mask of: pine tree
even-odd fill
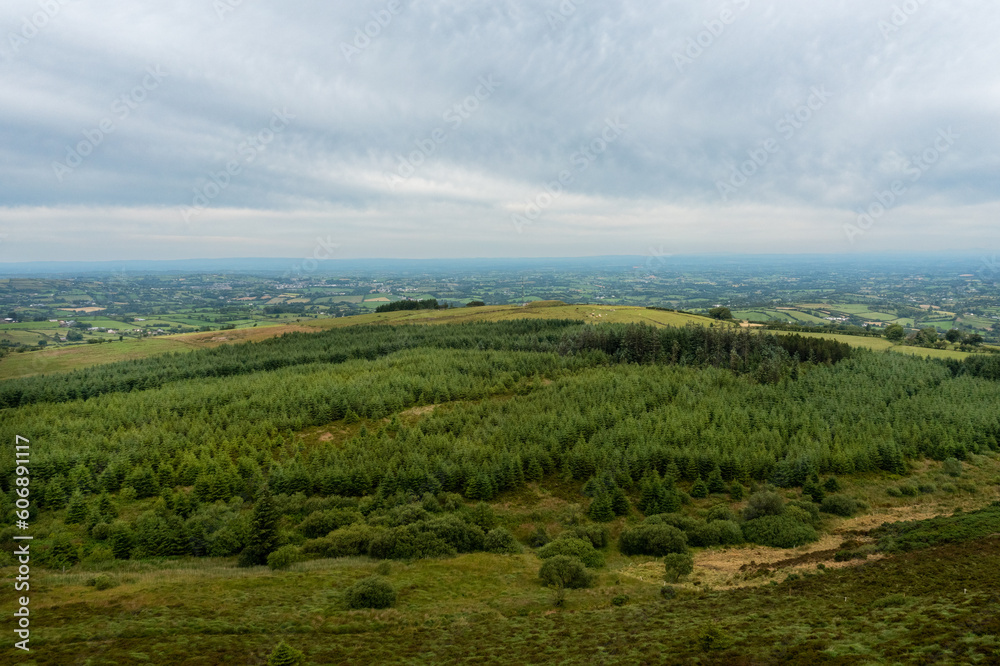
[[[616,486],[611,493],[611,502],[612,510],[616,516],[624,516],[629,513],[630,503],[624,490],[620,487]]]
[[[277,546],[277,528],[279,517],[275,503],[269,487],[265,485],[258,496],[253,510],[251,520],[250,541],[241,554],[239,560],[239,566],[247,567],[266,564],[267,557]]]
[[[691,497],[698,499],[707,497],[709,494],[709,488],[705,481],[700,476],[695,480],[690,493]]]
[[[274,650],[269,657],[267,662],[267,666],[300,666],[304,657],[303,653],[290,647],[288,644],[282,641]]]
[[[588,510],[588,516],[593,520],[599,522],[607,522],[615,519],[615,512],[613,511],[611,499],[608,493],[601,491],[593,500]]]
[[[87,503],[82,493],[79,490],[75,491],[70,499],[65,520],[65,524],[78,524],[82,523],[86,520],[88,511]]]
[[[709,476],[707,484],[708,490],[711,493],[724,493],[726,490],[726,485],[723,480],[721,471],[719,466],[716,466]]]

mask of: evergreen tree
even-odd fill
[[[613,520],[615,516],[612,506],[612,502],[608,493],[602,490],[596,496],[591,503],[588,512],[588,516],[593,520],[599,522],[607,522]]]
[[[726,485],[723,479],[720,467],[716,466],[712,471],[707,482],[708,491],[711,493],[724,493],[726,490]]]
[[[628,515],[630,508],[630,503],[624,490],[620,487],[616,486],[611,493],[611,505],[613,513],[617,516],[623,516]]]
[[[65,520],[65,524],[81,524],[87,519],[88,511],[87,503],[82,493],[78,490],[75,491],[70,499]]]
[[[268,555],[277,547],[277,529],[279,517],[275,503],[269,487],[265,485],[257,497],[251,518],[250,541],[240,554],[239,566],[246,567],[266,564]]]
[[[699,476],[695,481],[690,492],[691,497],[698,499],[707,497],[709,494],[709,488],[705,481]]]
[[[304,657],[303,653],[291,647],[282,640],[272,652],[267,661],[267,666],[300,666]]]

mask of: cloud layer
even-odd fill
[[[10,0],[0,14],[0,234],[0,261],[278,255],[307,253],[318,235],[337,237],[344,257],[544,256],[669,251],[831,252],[996,248],[1000,153],[999,115],[1000,5],[981,1],[855,0],[807,5],[781,0],[735,0],[717,3],[663,2],[381,0],[337,3],[249,0],[179,0],[162,6],[97,0]]]

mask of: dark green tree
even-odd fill
[[[264,485],[258,495],[251,517],[250,541],[240,554],[238,564],[243,567],[263,565],[267,564],[267,556],[277,547],[279,514],[269,487]]]

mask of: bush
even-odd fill
[[[910,484],[905,484],[898,487],[898,489],[902,495],[907,496],[915,496],[920,492],[916,485]]]
[[[493,529],[485,536],[484,543],[484,549],[489,552],[500,554],[516,554],[521,552],[521,546],[510,531],[502,527]]]
[[[667,600],[676,598],[677,594],[677,589],[670,585],[663,585],[660,590],[660,596]]]
[[[853,515],[858,509],[857,502],[850,496],[839,494],[827,496],[823,501],[820,508],[825,513],[846,517]]]
[[[348,607],[352,609],[382,609],[391,607],[395,603],[397,596],[396,592],[390,583],[384,579],[373,576],[357,582],[346,590],[345,595]]]
[[[726,504],[718,504],[710,508],[706,516],[706,520],[709,522],[716,521],[734,521],[738,519],[734,511]]]
[[[592,543],[576,538],[569,538],[562,537],[537,550],[537,555],[543,559],[547,559],[558,556],[567,556],[577,558],[589,567],[596,568],[604,565],[604,557],[602,553],[593,548]]]
[[[949,457],[944,461],[942,469],[945,474],[954,477],[960,477],[963,472],[963,466],[961,461],[953,457]]]
[[[592,583],[593,577],[587,570],[583,561],[575,557],[564,555],[557,555],[547,559],[542,565],[539,571],[539,577],[544,585],[551,587],[575,589],[589,587]]]
[[[86,584],[92,586],[97,590],[101,591],[113,588],[117,586],[117,582],[108,574],[101,574],[86,581]]]
[[[626,605],[630,601],[630,597],[626,593],[621,595],[617,595],[612,598],[612,605],[619,607]]]
[[[947,483],[941,485],[941,491],[948,493],[956,493],[959,489],[953,484]]]
[[[902,493],[898,487],[894,486],[889,486],[891,487],[886,488],[886,492],[889,496],[896,497],[901,497]]]
[[[777,493],[771,492],[758,492],[750,496],[746,506],[743,511],[743,518],[748,521],[767,516],[780,516],[784,511],[784,501]]]
[[[595,548],[600,549],[606,548],[610,543],[610,533],[606,526],[600,525],[589,524],[576,526],[571,530],[571,534],[577,538],[590,542]]]
[[[625,528],[622,532],[619,539],[619,548],[624,555],[643,555],[662,556],[672,553],[681,553],[687,550],[687,537],[681,530],[674,526],[660,523],[645,523],[638,526]]]
[[[734,501],[741,501],[745,497],[746,493],[746,489],[738,482],[735,481],[730,484],[729,490],[730,498]]]
[[[469,524],[455,515],[442,515],[419,525],[419,529],[429,531],[461,553],[478,551],[483,549],[485,536],[484,531],[476,525]]]
[[[841,485],[836,477],[831,476],[823,483],[823,487],[825,491],[832,493],[838,493],[841,489]]]
[[[267,557],[267,565],[272,570],[286,569],[296,562],[302,560],[302,551],[298,546],[292,545],[285,545],[270,553]]]
[[[743,535],[746,541],[762,545],[783,548],[789,548],[799,546],[818,539],[816,532],[811,526],[798,521],[790,516],[765,515],[748,521],[742,525]]]
[[[323,557],[328,557],[332,558],[350,556],[367,555],[371,543],[375,536],[386,530],[373,528],[360,522],[336,530],[325,537],[308,541],[303,544],[302,551],[308,554],[317,554]]]
[[[918,489],[921,494],[930,494],[935,493],[937,489],[935,485],[931,483],[927,482],[922,483],[918,484]]]
[[[422,531],[418,525],[406,525],[386,530],[375,535],[371,540],[368,551],[369,556],[376,559],[417,559],[438,556],[452,556],[457,554],[457,549],[431,531]]]
[[[545,545],[551,541],[544,526],[539,525],[529,538],[528,541],[528,545],[533,548],[539,548]]]
[[[681,577],[688,575],[693,571],[693,556],[689,553],[672,553],[665,556],[664,560],[665,568],[665,580],[669,583],[677,583]]]
[[[802,522],[810,524],[814,527],[818,527],[821,521],[820,511],[820,507],[813,503],[808,501],[792,500],[786,506],[786,512],[788,512]]]
[[[351,509],[333,509],[324,511],[315,511],[309,514],[299,525],[297,529],[307,538],[317,538],[322,537],[339,528],[354,523],[362,522],[363,518],[359,511]]]

